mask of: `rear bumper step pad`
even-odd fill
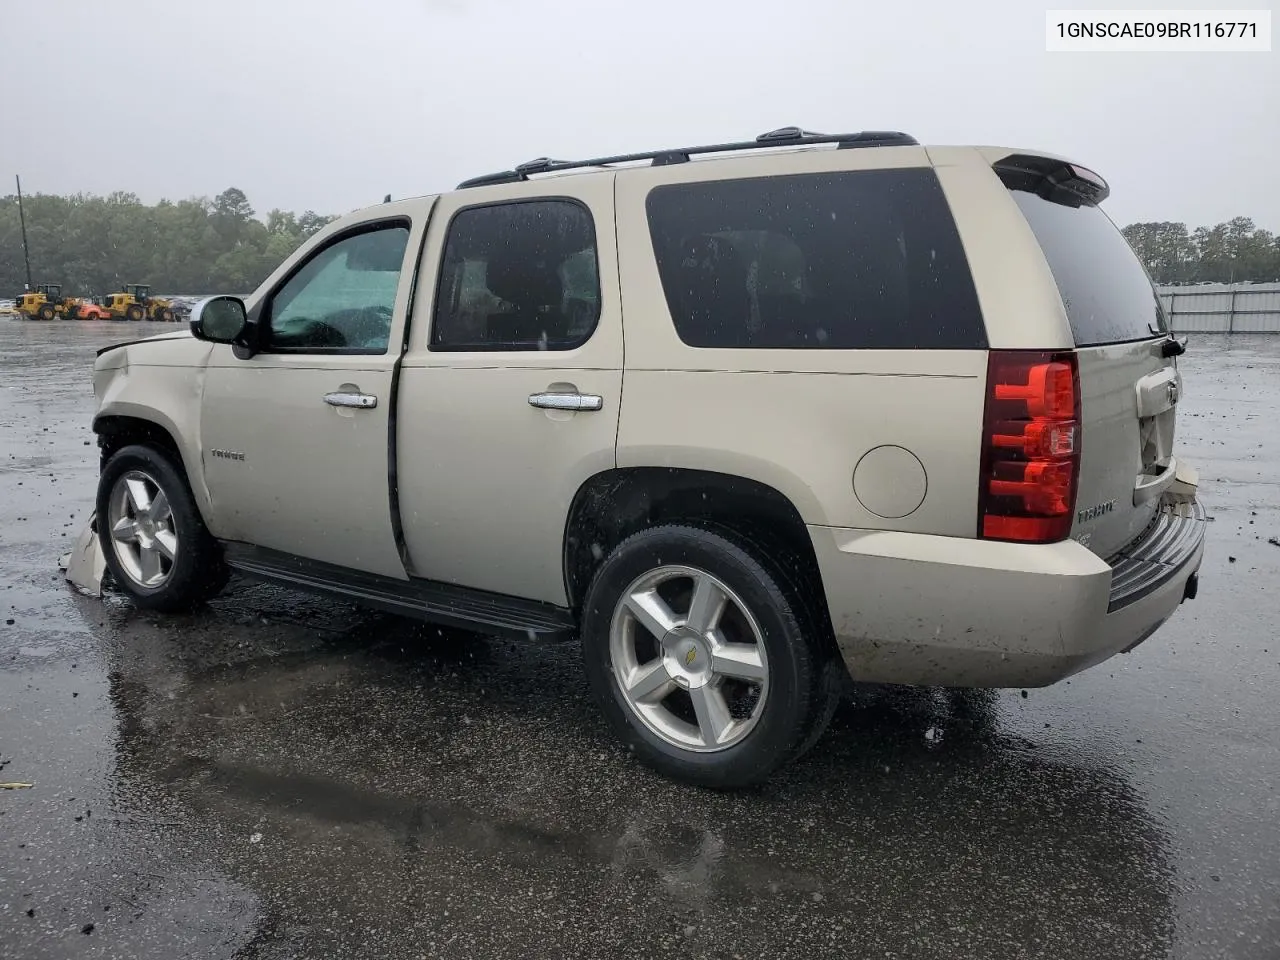
[[[1145,533],[1109,560],[1113,573],[1108,609],[1109,614],[1142,598],[1176,576],[1200,547],[1204,538],[1206,514],[1199,501],[1176,501],[1166,500]],[[1195,596],[1193,587],[1187,596]]]

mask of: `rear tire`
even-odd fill
[[[203,523],[181,466],[172,453],[153,446],[140,444],[123,447],[108,460],[100,476],[96,502],[98,535],[105,562],[118,588],[131,597],[138,607],[165,612],[187,611],[221,592],[230,576],[218,545]]]
[[[127,320],[135,322],[140,321],[144,319],[144,312],[141,306],[135,304],[129,306],[126,310],[126,316]]]
[[[37,314],[40,320],[45,321],[49,321],[53,320],[56,312],[53,306],[49,304],[44,304],[39,309]]]
[[[839,686],[832,684],[831,651],[817,619],[796,603],[769,566],[750,550],[721,532],[675,524],[645,529],[622,542],[601,565],[588,592],[582,618],[583,655],[590,686],[610,725],[645,764],[673,779],[718,790],[756,785],[816,741],[830,717]]]

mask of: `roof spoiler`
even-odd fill
[[[1013,154],[993,164],[993,168],[1008,189],[1034,193],[1044,199],[1070,207],[1097,206],[1110,195],[1109,185],[1100,175],[1089,169],[1061,159],[1022,154]]]

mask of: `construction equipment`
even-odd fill
[[[164,322],[174,322],[175,316],[171,301],[161,298],[150,297],[150,284],[125,284],[124,292],[109,294],[103,298],[103,305],[109,312],[112,319],[134,321],[150,320]]]
[[[26,319],[48,321],[67,314],[67,300],[61,295],[61,284],[38,284],[33,291],[24,292],[16,301],[16,311]]]
[[[98,298],[78,298],[73,300],[68,300],[67,317],[71,319],[86,320],[111,320],[111,312],[101,305]]]
[[[93,299],[62,296],[60,284],[40,284],[31,292],[25,293],[15,301],[15,310],[27,319],[38,320],[51,320],[58,318],[73,320],[110,319],[110,312]]]

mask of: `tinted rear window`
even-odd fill
[[[689,346],[729,348],[985,348],[985,329],[962,246],[936,175],[930,169],[905,169],[700,182],[656,187],[647,197],[647,211],[660,276],[677,334]]]
[[[1149,277],[1121,233],[1098,206],[1072,207],[1042,199],[1038,195],[1015,189],[1011,193],[1029,223],[1043,251],[1061,295],[1077,346],[1087,346],[1151,338],[1166,331],[1163,314]]]
[[[594,225],[590,212],[576,200],[548,199],[517,201],[465,208],[457,213],[450,224],[442,261],[431,344],[432,351],[568,350],[583,344],[592,334],[601,311]]]

